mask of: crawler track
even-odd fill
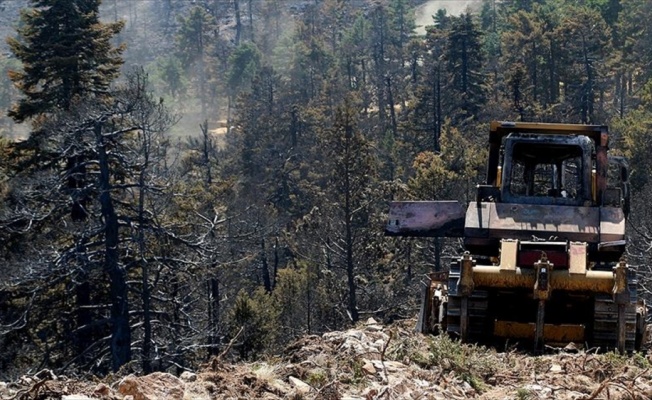
[[[469,324],[467,341],[481,342],[490,339],[492,331],[487,327],[488,322],[487,313],[489,292],[485,290],[474,290],[468,301],[468,306]],[[448,282],[448,300],[446,320],[446,329],[449,334],[454,337],[461,337],[461,331],[462,299],[457,292],[457,285],[460,274],[460,263],[456,261],[451,264]]]
[[[611,295],[596,295],[594,303],[594,315],[592,340],[589,340],[593,347],[598,347],[604,351],[614,350],[617,346],[618,324],[618,306],[613,300]],[[638,296],[637,289],[637,279],[635,270],[630,269],[628,272],[628,288],[630,295],[630,301],[627,306],[625,315],[626,323],[626,332],[625,351],[630,352],[635,351],[636,341],[636,308]]]

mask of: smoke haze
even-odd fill
[[[467,8],[475,9],[479,8],[482,3],[482,0],[431,0],[416,9],[416,33],[420,35],[425,34],[425,26],[429,25],[433,25],[433,17],[439,9],[446,9],[448,15],[459,15],[464,12]]]

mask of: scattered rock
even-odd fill
[[[214,386],[210,383],[193,381],[186,384],[183,397],[184,400],[212,400],[211,392],[214,392]]]
[[[382,331],[384,327],[377,322],[372,318],[370,318],[366,321],[365,326],[365,330],[369,332],[377,332]]]
[[[579,346],[573,342],[569,342],[563,349],[563,351],[567,353],[575,353],[579,352],[580,348],[580,346]]]
[[[95,388],[93,391],[94,394],[98,396],[107,396],[111,393],[111,389],[105,384],[103,383],[99,383]]]
[[[305,394],[309,393],[312,389],[312,387],[308,384],[295,377],[291,376],[288,379],[292,386],[296,388],[299,392]]]
[[[185,382],[193,382],[197,380],[197,375],[189,371],[185,371],[180,375],[180,379],[184,381]]]
[[[119,384],[118,389],[121,394],[133,396],[133,400],[157,400],[161,399],[172,400],[182,400],[184,396],[185,383],[178,378],[170,374],[160,372],[156,372],[149,375],[141,377],[130,375],[124,378]]]
[[[408,367],[404,364],[396,361],[389,361],[373,360],[372,362],[374,367],[379,370],[394,373],[403,371]]]
[[[361,367],[363,371],[369,375],[375,375],[377,371],[375,367],[373,366],[372,362],[368,360],[364,360],[364,363],[362,367]]]
[[[531,385],[526,385],[522,388],[529,392],[534,394],[539,398],[545,398],[551,394],[552,394],[552,389],[548,387],[544,387],[540,385],[534,384],[529,384]]]

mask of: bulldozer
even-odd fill
[[[417,329],[424,333],[445,332],[466,342],[493,343],[509,341],[532,346],[535,353],[542,353],[547,346],[577,345],[604,351],[632,352],[641,349],[645,336],[647,312],[646,303],[638,297],[636,269],[628,265],[624,256],[627,239],[625,230],[629,209],[628,165],[624,158],[609,155],[607,126],[595,125],[493,121],[490,125],[486,182],[477,186],[476,198],[465,207],[458,201],[391,201],[385,233],[390,236],[443,237],[461,238],[463,249],[458,257],[452,258],[449,269],[430,273],[424,282]]]

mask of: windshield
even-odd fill
[[[510,188],[511,194],[521,196],[546,196],[570,198],[577,198],[581,190],[582,162],[580,147],[560,147],[550,146],[534,148],[532,144],[519,143],[515,145]]]
[[[511,200],[521,202],[547,204],[580,204],[587,195],[587,183],[590,175],[587,171],[590,167],[585,159],[585,150],[581,145],[570,143],[546,143],[541,141],[524,139],[510,141],[505,150],[504,170],[506,183],[503,195],[507,201]]]

